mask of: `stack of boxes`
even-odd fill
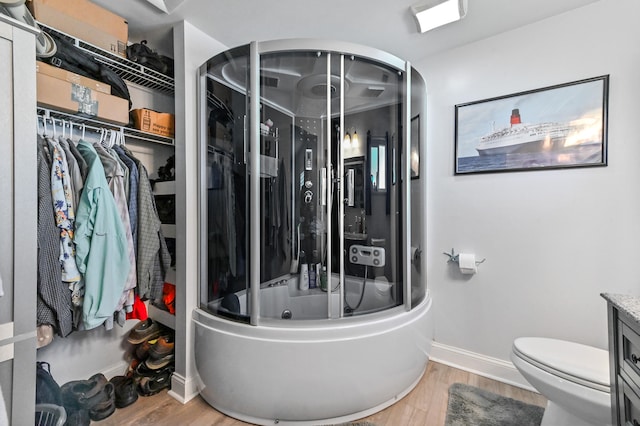
[[[174,114],[161,113],[148,109],[135,109],[129,113],[129,104],[127,100],[111,95],[111,89],[108,85],[38,61],[37,66],[37,100],[39,105],[49,108],[68,113],[92,117],[108,122],[121,125],[128,125],[131,119],[134,127],[140,130],[170,138],[174,137]],[[37,21],[60,32],[67,34],[115,55],[125,58],[128,41],[128,24],[125,19],[87,0],[28,0],[27,5],[32,14]]]

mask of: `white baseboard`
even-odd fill
[[[198,385],[197,381],[193,378],[189,379],[182,376],[176,373],[173,373],[171,381],[171,390],[168,392],[170,396],[177,400],[183,404],[189,401],[199,394]]]
[[[167,393],[175,399],[184,404],[199,394],[198,385],[197,381],[194,379],[186,379],[182,376],[173,372],[171,382],[171,390]],[[115,376],[126,374],[129,364],[124,361],[117,364],[114,364],[101,372],[109,379]]]
[[[109,379],[115,376],[125,375],[129,366],[129,362],[123,361],[113,365],[102,371],[102,373],[105,377]]]
[[[511,385],[535,392],[537,392],[522,376],[511,362],[491,357],[450,346],[440,343],[434,341],[430,357],[433,361],[466,371]]]

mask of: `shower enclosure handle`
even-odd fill
[[[320,191],[321,201],[321,205],[326,207],[327,203],[327,169],[328,168],[324,167],[321,170]]]
[[[246,113],[243,117],[243,158],[244,164],[247,164],[247,144],[248,137],[247,133],[248,131],[247,122],[247,116]]]

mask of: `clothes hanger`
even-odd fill
[[[116,141],[117,135],[113,130],[109,130],[109,134],[110,134],[108,149],[114,148],[113,147]]]
[[[38,134],[42,137],[44,137],[45,133],[45,126],[44,122],[45,118],[43,115],[39,115],[37,116],[38,120],[37,124],[38,130],[37,128]],[[40,124],[42,123],[42,129],[40,125]]]
[[[42,120],[42,137],[45,138],[47,137],[47,120],[46,116],[43,115],[41,118]]]

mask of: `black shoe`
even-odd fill
[[[104,401],[104,396],[103,392],[106,381],[98,380],[93,375],[92,380],[82,380],[72,381],[64,384],[61,388],[62,397],[65,408],[76,409],[83,409],[88,410],[98,403]]]
[[[90,426],[90,422],[91,422],[88,410],[84,409],[68,409],[65,407],[67,418],[66,423],[65,421],[65,426]]]
[[[175,367],[171,365],[158,370],[155,370],[156,374],[150,377],[142,377],[139,382],[138,387],[138,392],[143,396],[149,396],[154,395],[166,388],[170,388],[171,384],[171,377]]]
[[[104,399],[93,406],[89,411],[89,415],[91,420],[96,421],[102,420],[110,416],[114,412],[116,408],[115,403],[115,398],[114,387],[113,383],[109,382],[104,386],[102,394]]]
[[[118,408],[123,408],[132,404],[138,399],[138,394],[136,389],[136,385],[133,377],[115,376],[110,380],[115,387],[115,406]]]

